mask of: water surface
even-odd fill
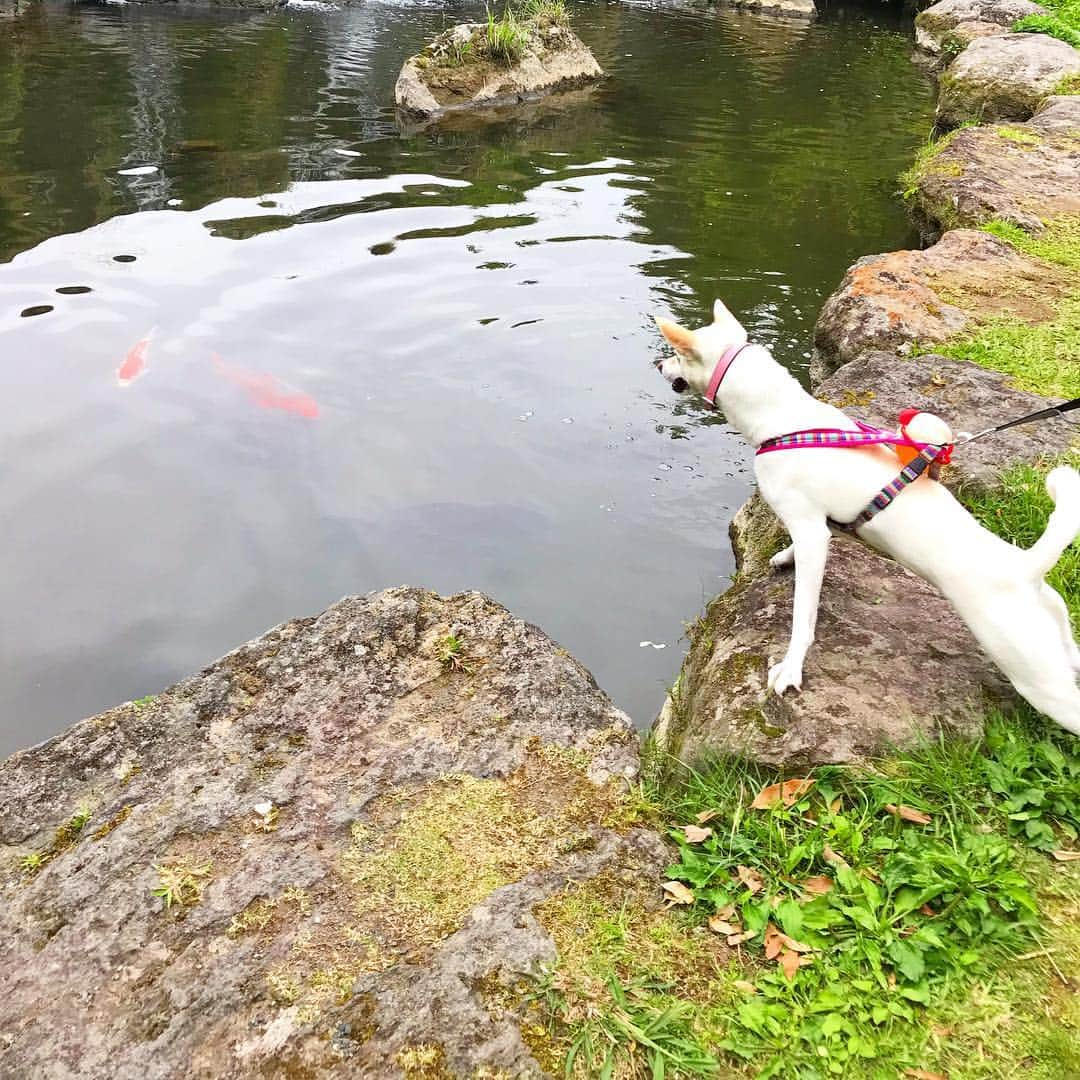
[[[909,28],[880,12],[831,14],[814,26],[739,14],[577,3],[577,29],[612,76],[602,88],[522,110],[497,122],[400,135],[391,108],[393,82],[402,60],[442,27],[477,11],[470,4],[369,2],[344,12],[242,13],[167,7],[36,6],[0,23],[0,608],[0,751],[32,743],[107,705],[153,692],[282,619],[316,612],[341,596],[401,583],[486,591],[559,639],[641,725],[650,721],[681,660],[683,624],[730,579],[729,519],[749,488],[749,454],[720,419],[675,398],[649,367],[659,348],[652,313],[700,322],[717,294],[793,369],[806,369],[815,312],[854,257],[914,241],[895,195],[895,177],[930,126],[930,86],[910,63]]]

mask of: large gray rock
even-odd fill
[[[528,36],[523,54],[512,66],[488,56],[485,24],[462,24],[445,31],[420,53],[406,60],[395,85],[395,101],[402,116],[409,121],[428,121],[454,111],[503,106],[533,99],[555,91],[572,89],[603,78],[604,73],[590,51],[565,24],[522,24]]]
[[[946,139],[941,150],[926,161],[914,180],[910,194],[912,207],[927,231],[976,226],[997,218],[1036,233],[1052,218],[1080,213],[1080,97],[1055,97],[1027,124],[978,126],[959,130]]]
[[[438,1060],[446,1075],[537,1076],[542,1072],[521,1037],[517,1014],[504,1006],[507,989],[555,958],[552,941],[532,915],[533,906],[574,882],[606,872],[653,879],[667,856],[655,834],[633,829],[622,791],[637,772],[638,741],[628,722],[579,664],[538,630],[476,592],[447,599],[416,589],[397,589],[339,602],[317,618],[287,622],[150,701],[119,706],[0,764],[0,1034],[0,1074],[13,1077],[145,1080],[170,1077],[403,1076],[412,1062]]]
[[[943,128],[952,128],[969,121],[1026,120],[1035,112],[1042,99],[1051,94],[1066,78],[1080,74],[1080,52],[1064,42],[1043,34],[1012,33],[1001,36],[982,37],[970,42],[941,76],[936,122]]]
[[[906,359],[887,352],[868,352],[841,367],[817,388],[817,396],[874,425],[895,429],[899,412],[909,407],[942,415],[956,433],[981,431],[1058,403],[1011,386],[1008,377],[970,362],[954,360],[932,354]],[[1068,450],[1076,439],[1076,428],[1065,420],[1055,419],[1012,429],[957,448],[942,477],[949,485],[992,486],[1006,469],[1017,464],[1031,464]]]
[[[1005,33],[1018,20],[1029,15],[1047,14],[1046,8],[1027,0],[941,0],[917,14],[915,21],[916,46],[934,54],[947,53],[955,49],[957,43],[967,44],[977,36],[985,36],[989,33]],[[964,26],[976,28],[965,30]]]
[[[1071,282],[1067,272],[1021,254],[1002,240],[981,231],[958,229],[946,233],[934,246],[922,251],[908,250],[866,257],[856,262],[824,305],[815,328],[816,372],[826,374],[868,350],[894,350],[943,341],[971,328],[974,320],[999,316],[1019,317],[1034,322],[1053,316],[1053,302],[1067,292]]]
[[[742,569],[733,588],[712,602],[696,628],[677,686],[658,720],[654,733],[663,748],[690,765],[714,753],[739,753],[759,762],[793,768],[865,759],[945,733],[967,737],[979,737],[987,704],[1014,701],[1011,689],[995,670],[947,602],[925,582],[851,538],[833,537],[827,564],[815,641],[807,657],[802,691],[780,697],[766,690],[767,668],[784,654],[789,638],[793,584],[790,572],[768,572],[767,554],[784,542],[782,530],[766,506],[756,498],[733,521],[732,538]]]

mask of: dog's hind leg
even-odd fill
[[[776,554],[769,559],[770,566],[775,569],[781,569],[786,568],[794,564],[795,560],[795,547],[793,543]]]
[[[1040,592],[1043,602],[1059,627],[1066,650],[1070,658],[1074,671],[1080,672],[1080,649],[1075,642],[1071,620],[1066,604],[1059,594],[1048,584],[1043,583]]]
[[[813,641],[821,589],[831,534],[824,518],[809,518],[794,522],[784,520],[793,541],[792,547],[795,564],[795,583],[791,637],[785,657],[768,671],[767,686],[780,695],[790,688],[801,689],[803,669],[806,654]]]

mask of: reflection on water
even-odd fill
[[[814,313],[853,257],[909,240],[893,179],[929,125],[929,90],[909,63],[907,32],[876,15],[849,14],[811,26],[727,13],[683,13],[627,5],[579,4],[578,29],[612,77],[605,85],[499,118],[399,136],[389,104],[400,62],[441,27],[478,9],[458,4],[372,3],[335,14],[37,5],[4,22],[0,42],[0,325],[0,393],[7,407],[0,444],[0,747],[33,742],[110,703],[152,692],[268,626],[353,593],[409,581],[447,592],[480,587],[559,638],[639,722],[649,722],[680,661],[682,625],[733,570],[725,528],[748,486],[748,454],[720,419],[672,396],[649,365],[658,347],[648,316],[665,311],[697,321],[718,294],[793,368],[805,367]]]

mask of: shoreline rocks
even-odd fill
[[[937,124],[946,130],[971,121],[981,123],[1003,120],[1026,120],[1032,116],[1043,98],[1053,93],[1069,77],[1080,75],[1080,52],[1067,43],[1043,34],[1006,33],[1001,35],[977,38],[964,48],[941,76],[937,115]]]
[[[406,122],[432,121],[449,113],[481,108],[494,108],[535,99],[559,91],[576,89],[604,78],[604,72],[584,43],[565,25],[553,22],[520,23],[523,50],[512,63],[492,56],[485,24],[461,24],[444,31],[420,53],[406,60],[395,85],[395,103]]]
[[[952,64],[940,76],[939,118],[943,125],[1002,118],[1026,122],[967,128],[939,141],[906,176],[910,206],[934,244],[927,249],[866,256],[855,263],[823,307],[815,329],[815,383],[819,396],[863,419],[888,427],[905,407],[939,412],[959,431],[978,431],[1051,404],[1046,398],[1014,388],[1008,376],[973,363],[924,352],[927,346],[954,340],[997,318],[1033,325],[1059,318],[1061,303],[1076,295],[1076,276],[1067,264],[1023,253],[1000,237],[972,227],[994,222],[1002,236],[1017,228],[1036,238],[1061,221],[1067,236],[1080,210],[1080,97],[1049,96],[1064,76],[1080,69],[1080,53],[1050,37],[1010,32],[1016,19],[1043,10],[1025,0],[943,0],[918,16],[917,32],[922,49]],[[792,596],[790,573],[770,569],[769,557],[789,542],[775,516],[756,495],[736,513],[731,530],[739,571],[730,590],[713,600],[692,631],[691,649],[652,733],[664,749],[691,765],[713,753],[734,753],[786,768],[873,757],[927,736],[979,737],[987,704],[1009,709],[1020,701],[940,595],[890,560],[842,535],[831,540],[816,637],[806,661],[803,691],[779,697],[766,690],[767,668],[782,656],[789,640]],[[957,487],[993,488],[1009,466],[1038,463],[1073,448],[1075,427],[1061,420],[1022,427],[961,449],[941,479]]]
[[[6,1075],[142,1080],[187,1074],[234,1078],[258,1075],[401,1076],[419,1046],[438,1057],[449,1075],[541,1076],[516,1011],[505,1004],[554,957],[554,942],[532,914],[537,903],[599,876],[655,881],[670,854],[656,833],[639,827],[626,790],[638,773],[638,736],[584,668],[542,633],[476,592],[448,598],[403,587],[339,602],[318,617],[284,623],[153,699],[114,708],[0,764],[0,968],[6,989],[0,1004],[0,1070]]]

